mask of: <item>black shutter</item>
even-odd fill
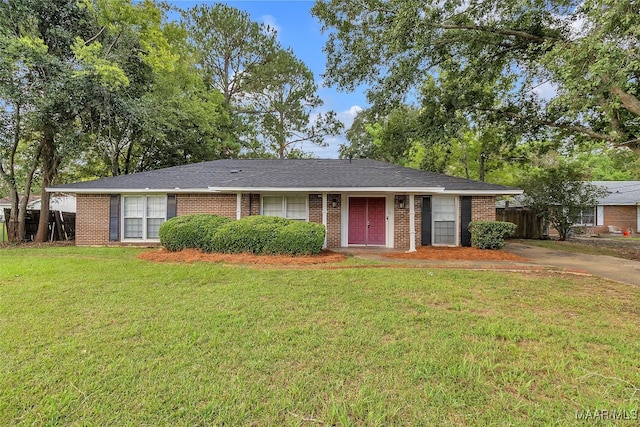
[[[171,194],[167,195],[167,219],[170,219],[176,216],[177,216],[177,198],[175,194]]]
[[[460,232],[461,246],[466,247],[471,247],[471,234],[468,228],[472,215],[472,196],[463,196],[461,199],[461,217]]]
[[[109,241],[119,241],[120,209],[120,195],[111,195],[110,198],[109,224]]]
[[[431,237],[432,209],[431,211],[431,196],[426,196],[422,198],[422,205],[421,232],[421,236],[422,246],[429,246],[432,244]]]

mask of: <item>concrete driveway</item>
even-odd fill
[[[533,246],[520,243],[507,243],[505,247],[506,251],[513,253],[528,259],[533,264],[545,266],[559,267],[564,269],[588,273],[592,275],[619,282],[636,285],[640,285],[640,262],[636,261],[627,260],[610,256],[579,254]]]

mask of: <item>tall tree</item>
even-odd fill
[[[164,16],[151,2],[138,5],[125,5],[124,10],[131,9],[130,13],[109,14],[101,19],[113,29],[106,35],[110,50],[110,55],[120,65],[128,85],[105,85],[95,86],[83,118],[83,123],[93,142],[92,147],[108,164],[111,175],[124,174],[179,164],[215,159],[231,155],[239,150],[238,145],[229,143],[228,130],[229,117],[219,91],[205,87],[186,43],[186,32],[180,25],[164,21]],[[164,60],[141,60],[140,53],[145,51],[150,38],[154,44],[164,44]],[[146,28],[144,33],[138,28]],[[150,27],[155,29],[150,35]]]
[[[83,104],[82,91],[83,85],[78,77],[78,62],[72,49],[77,37],[90,38],[93,33],[90,13],[87,8],[75,1],[57,1],[45,2],[33,0],[7,1],[0,3],[0,46],[3,62],[0,79],[2,106],[13,119],[11,127],[14,133],[12,144],[8,145],[10,152],[20,147],[20,141],[26,138],[24,148],[36,143],[35,157],[27,163],[32,166],[37,162],[42,186],[42,204],[41,217],[36,240],[46,241],[49,211],[49,194],[43,189],[54,182],[65,144],[73,143],[73,138],[68,138],[76,127],[75,119]],[[23,195],[28,196],[32,179],[26,179]],[[7,169],[15,171],[14,156],[10,156]],[[15,182],[10,172],[1,174],[4,179],[8,176],[11,187]],[[9,233],[14,237],[22,238],[20,225],[16,224],[20,230]],[[18,211],[20,207],[12,203],[12,211]],[[21,96],[16,94],[21,90],[26,90]],[[27,175],[34,176],[29,169]]]
[[[637,47],[640,35],[640,14],[633,0],[544,1],[539,0],[523,3],[517,0],[468,2],[459,0],[378,0],[366,2],[354,2],[347,0],[318,0],[312,10],[330,34],[325,48],[328,62],[325,78],[330,83],[349,91],[362,82],[371,85],[368,96],[375,109],[388,110],[428,87],[426,100],[435,99],[434,87],[444,88],[446,93],[455,95],[454,102],[448,104],[445,117],[455,122],[460,116],[500,123],[523,134],[538,137],[558,134],[575,143],[585,138],[596,139],[640,151],[640,99],[640,63],[637,59]]]
[[[42,194],[40,218],[36,241],[44,241],[48,238],[49,198],[46,188],[54,183],[61,166],[70,153],[77,152],[79,144],[86,140],[81,134],[80,117],[90,105],[98,88],[120,88],[131,84],[127,74],[120,64],[122,50],[118,48],[118,42],[128,39],[130,32],[120,37],[118,31],[125,25],[136,27],[139,33],[139,48],[134,50],[137,60],[150,66],[171,68],[173,59],[167,50],[168,45],[155,24],[159,11],[150,0],[134,5],[128,0],[55,0],[51,1],[29,0],[7,0],[0,3],[0,50],[2,57],[0,69],[0,105],[5,116],[13,120],[11,125],[4,127],[2,150],[9,153],[8,162],[0,176],[11,185],[15,180],[15,150],[28,149],[32,156],[25,164],[38,166],[31,176],[39,175]],[[25,195],[29,195],[32,179],[25,179]],[[19,230],[14,235],[21,239]],[[8,131],[15,133],[10,138]]]
[[[279,47],[274,29],[252,21],[248,13],[223,4],[200,5],[182,12],[183,20],[194,55],[202,73],[202,77],[208,89],[220,91],[223,95],[226,106],[232,113],[233,136],[247,147],[255,147],[256,117],[251,105],[247,105],[245,96],[260,90],[257,82],[263,80],[259,76],[263,69],[263,65],[268,63]]]
[[[275,29],[252,21],[247,13],[223,4],[217,4],[212,6],[197,6],[183,13],[185,25],[205,82],[209,88],[220,90],[232,113],[232,124],[234,135],[244,146],[244,153],[253,156],[271,156],[304,155],[296,144],[308,141],[321,145],[324,136],[337,134],[341,127],[333,112],[313,115],[313,110],[322,105],[312,73],[290,50],[283,49],[277,39]]]
[[[258,129],[266,147],[281,159],[299,154],[291,150],[302,143],[309,142],[321,146],[325,146],[324,137],[339,134],[343,125],[338,121],[334,112],[318,113],[311,119],[312,111],[323,105],[322,99],[318,96],[313,74],[304,63],[296,58],[290,50],[279,50],[270,59],[261,72],[260,90],[248,96],[251,107],[260,118]]]

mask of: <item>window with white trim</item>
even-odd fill
[[[291,196],[262,196],[262,214],[266,216],[276,216],[290,219],[307,221],[308,217],[308,197],[305,195],[295,195]]]
[[[456,224],[457,212],[456,197],[448,196],[437,196],[432,198],[433,234],[433,245],[455,245],[456,243],[457,228]]]
[[[595,224],[596,216],[595,208],[594,208],[586,210],[582,210],[580,213],[579,219],[575,225],[588,226],[592,226]]]
[[[124,195],[122,199],[123,219],[123,240],[159,240],[159,227],[166,219],[166,212],[167,200],[165,195],[156,195],[128,196]]]

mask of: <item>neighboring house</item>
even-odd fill
[[[50,240],[69,240],[73,239],[75,224],[76,198],[70,195],[59,194],[51,196],[49,205],[50,207],[50,220],[48,233]],[[39,216],[41,208],[41,196],[30,196],[27,205],[27,211],[25,217],[25,238],[32,241],[38,229]],[[11,210],[11,202],[9,197],[0,199],[0,223],[9,221],[5,214],[5,210]],[[0,229],[0,241],[3,241],[7,232],[3,227],[7,227],[3,223]]]
[[[164,221],[174,216],[199,213],[210,213],[238,219],[250,215],[271,215],[324,224],[327,230],[326,247],[332,248],[363,245],[414,250],[417,245],[470,245],[469,222],[475,220],[495,220],[495,196],[521,194],[522,190],[407,168],[372,160],[298,159],[284,160],[262,159],[258,160],[219,160],[52,187],[46,191],[71,193],[77,196],[76,245],[143,244],[159,242],[158,229]]]
[[[598,199],[598,204],[594,210],[585,213],[584,218],[581,225],[592,226],[595,233],[605,233],[609,232],[609,226],[616,227],[624,231],[630,230],[636,234],[640,229],[640,181],[593,181],[592,184],[606,189],[608,193],[605,197]]]
[[[50,198],[49,206],[51,211],[57,211],[69,213],[76,213],[76,199],[74,196],[64,195],[55,195]],[[39,198],[33,203],[32,208],[34,210],[41,210],[41,199]]]
[[[630,230],[634,233],[638,233],[640,229],[640,181],[591,181],[590,183],[606,190],[608,194],[597,200],[597,206],[583,212],[580,219],[574,226],[583,227],[585,232],[589,234],[609,233],[613,229],[624,231]],[[496,205],[498,214],[502,219],[508,216],[505,212],[513,213],[522,210],[526,210],[521,197],[516,196],[508,201],[499,201]],[[551,235],[558,232],[550,229]],[[518,223],[515,219],[506,219]],[[529,235],[525,237],[537,238]]]
[[[55,195],[50,198],[49,206],[51,211],[57,211],[73,213],[76,211],[76,199],[74,196],[66,195]],[[32,210],[39,211],[41,208],[41,196],[30,196],[27,205],[27,210]],[[4,221],[4,209],[11,209],[11,200],[7,197],[0,198],[0,221]]]
[[[4,213],[5,209],[11,209],[11,201],[8,196],[0,199],[0,222],[8,221],[8,218],[4,219]],[[29,196],[29,199],[27,203],[27,209],[30,210],[34,209],[34,205],[36,202],[39,203],[41,198],[40,196]]]

